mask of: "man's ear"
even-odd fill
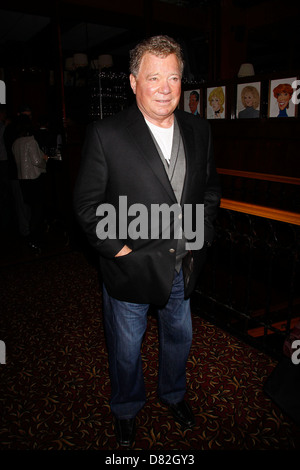
[[[130,80],[130,84],[134,94],[136,94],[136,79],[134,75],[132,74],[131,73],[129,78]]]

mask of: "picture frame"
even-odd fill
[[[297,77],[296,76],[292,77],[275,79],[269,81],[268,115],[269,118],[286,117],[296,117],[297,107],[294,99],[292,99],[295,91],[295,87],[293,87],[294,82],[297,83]]]
[[[226,85],[220,86],[208,87],[206,90],[206,119],[226,119]]]
[[[236,89],[236,119],[253,118],[261,118],[261,82],[256,80],[255,82],[248,82],[238,83]]]
[[[191,88],[193,89],[186,90],[184,91],[183,98],[183,107],[184,111],[188,112],[195,115],[196,116],[201,116],[202,102],[202,90],[199,88]]]

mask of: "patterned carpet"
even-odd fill
[[[100,310],[101,300],[97,271],[80,252],[68,252],[61,255],[1,268],[1,310],[0,339],[6,343],[6,364],[0,365],[0,401],[1,411],[0,450],[118,450],[113,430],[108,402],[110,388],[108,376],[107,358]],[[199,317],[193,316],[194,330],[194,341],[188,364],[189,398],[196,415],[197,423],[193,430],[183,430],[171,420],[167,408],[159,403],[156,396],[158,343],[155,315],[149,315],[149,323],[143,347],[144,367],[148,396],[148,402],[138,416],[135,450],[178,450],[182,451],[203,450],[290,450],[300,448],[300,429],[263,393],[263,384],[276,365],[273,360]]]

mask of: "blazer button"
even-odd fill
[[[169,250],[170,253],[174,253],[175,251],[176,250],[172,248],[170,249]]]

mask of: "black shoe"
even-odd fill
[[[115,418],[115,429],[116,435],[118,442],[121,446],[126,446],[128,447],[132,445],[135,437],[135,418],[129,419],[119,419]]]
[[[172,404],[168,405],[171,412],[172,412],[174,420],[182,425],[187,428],[192,427],[195,425],[195,419],[192,411],[190,405],[184,400],[176,404]]]

